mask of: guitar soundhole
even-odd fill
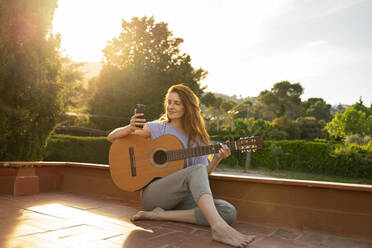
[[[160,151],[156,151],[154,155],[154,160],[156,164],[161,165],[167,162],[167,159],[166,152],[161,150]]]

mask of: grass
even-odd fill
[[[293,179],[300,180],[325,181],[330,182],[348,183],[359,184],[365,184],[372,185],[372,179],[345,177],[318,174],[301,172],[282,170],[272,170],[265,168],[258,168],[246,170],[242,168],[234,167],[228,166],[230,165],[225,165],[221,164],[220,166],[216,168],[216,172],[229,172],[240,173],[260,175],[265,176],[277,178]]]

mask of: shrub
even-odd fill
[[[351,144],[366,145],[370,142],[372,141],[372,137],[368,136],[365,136],[363,137],[357,134],[353,134],[345,137],[345,144],[349,145]]]
[[[74,126],[57,126],[55,130],[55,134],[62,134],[76,136],[89,136],[94,137],[103,136],[107,136],[108,134],[107,132],[100,130],[91,128]]]
[[[344,172],[344,175],[352,176],[357,177],[372,178],[372,143],[365,145],[361,145],[353,144],[346,146],[339,146],[335,149],[335,153],[338,160],[338,165],[340,170]]]
[[[263,148],[251,154],[251,165],[253,168],[264,167],[271,169],[280,169],[303,172],[332,175],[336,176],[355,177],[372,179],[372,142],[362,146],[355,144],[347,146],[340,144],[313,142],[298,140],[285,140],[281,141],[265,141]],[[108,157],[110,144],[105,137],[77,137],[65,135],[55,135],[50,140],[47,147],[47,155],[44,161],[60,161],[83,162],[108,164]],[[246,154],[234,150],[229,158],[225,159],[220,163],[236,167],[244,168],[245,162]],[[219,135],[214,135],[213,138],[218,138],[221,143],[227,140],[233,141],[239,138],[232,135],[224,135],[220,133]]]
[[[355,144],[347,146],[335,143],[328,143],[323,140],[320,142],[314,142],[299,140],[285,140],[281,141],[266,141],[261,149],[252,154],[251,159],[251,166],[254,168],[265,167],[273,170],[277,168],[287,170],[311,173],[350,177],[372,178],[372,142],[362,146]],[[244,168],[245,162],[245,154],[238,152],[232,152],[232,156],[222,161],[222,163],[234,166],[238,163],[241,168]],[[228,137],[220,135],[220,141],[223,141]]]
[[[65,135],[55,135],[51,137],[48,143],[46,155],[43,161],[54,161],[77,162],[93,163],[104,164],[108,164],[108,157],[110,145],[110,142],[107,141],[105,137],[80,137]]]
[[[257,167],[261,166],[273,169],[276,164],[275,160],[277,156],[279,160],[279,168],[289,170],[301,171],[306,172],[318,172],[323,173],[325,168],[326,168],[325,164],[329,164],[329,155],[331,148],[329,144],[319,143],[315,142],[297,141],[266,141],[262,149],[258,151],[252,155],[252,164]],[[278,155],[273,153],[272,149],[269,148],[273,145],[280,147],[283,153]]]

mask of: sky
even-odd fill
[[[133,17],[154,16],[156,22],[166,22],[175,37],[183,38],[184,42],[181,47],[181,51],[190,55],[193,68],[202,68],[208,71],[208,76],[200,83],[207,87],[206,91],[216,92],[241,97],[258,96],[261,91],[271,89],[276,82],[285,81],[301,84],[304,89],[303,102],[311,97],[320,97],[330,104],[353,104],[361,98],[368,107],[372,102],[372,34],[370,25],[372,17],[372,0],[211,0],[189,0],[185,1],[165,0],[137,0],[133,1],[119,0],[59,0],[53,22],[53,32],[61,34],[63,52],[77,62],[99,62],[103,58],[102,49],[121,32],[121,19],[128,21]]]

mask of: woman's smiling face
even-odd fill
[[[173,92],[169,94],[168,99],[166,110],[168,118],[171,120],[180,119],[183,117],[185,111],[184,106],[181,99],[178,94],[179,93]]]

